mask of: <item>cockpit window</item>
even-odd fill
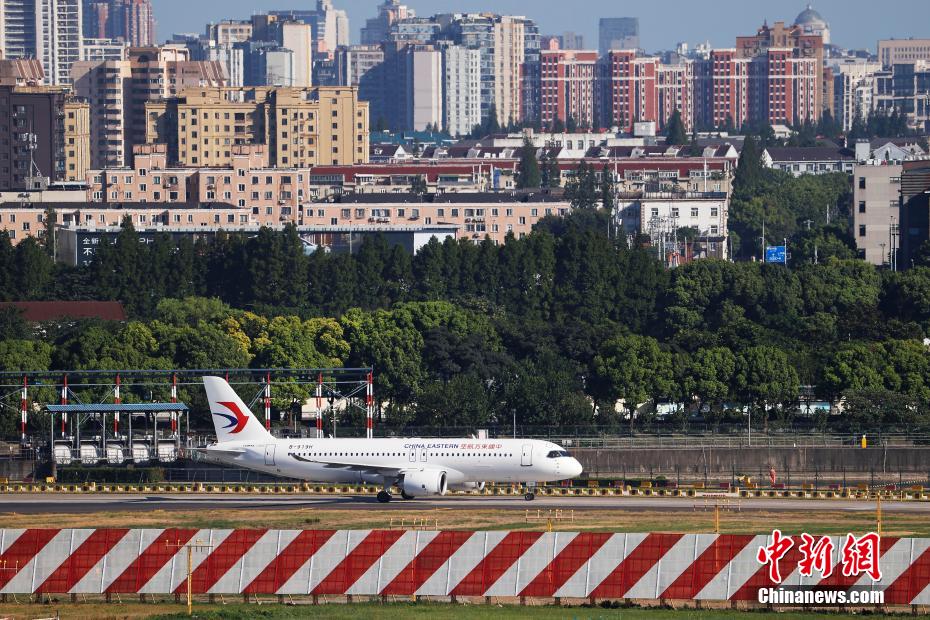
[[[551,458],[570,457],[569,452],[565,451],[554,450],[547,453],[547,458]]]

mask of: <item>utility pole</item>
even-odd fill
[[[763,218],[762,226],[761,247],[761,254],[762,262],[765,262],[766,245],[765,238],[765,222]]]

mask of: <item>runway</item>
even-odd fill
[[[122,495],[59,495],[5,494],[0,497],[0,514],[87,514],[99,512],[177,511],[206,510],[287,510],[312,508],[330,510],[399,511],[439,509],[470,510],[496,510],[557,509],[626,511],[631,512],[703,510],[720,500],[716,498],[576,497],[540,497],[530,503],[521,497],[470,496],[424,498],[405,501],[398,498],[387,504],[379,504],[373,496],[294,496],[282,497],[255,495]],[[875,501],[831,499],[788,499],[728,498],[730,508],[742,511],[769,512],[809,512],[814,511],[875,512]],[[902,501],[882,501],[882,511],[886,513],[925,514],[930,518],[930,502]]]

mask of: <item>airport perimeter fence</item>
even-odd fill
[[[847,537],[829,536],[829,574],[821,565],[808,572],[801,568],[803,538],[789,535],[790,547],[767,563],[757,559],[775,546],[770,535],[504,531],[346,530],[117,529],[0,529],[0,556],[6,568],[0,575],[0,597],[14,596],[101,595],[178,596],[190,589],[194,595],[258,597],[277,596],[279,600],[319,600],[326,597],[434,597],[438,600],[525,601],[529,599],[563,602],[619,600],[665,604],[676,601],[738,605],[757,602],[760,589],[778,587],[856,592],[881,592],[884,606],[910,606],[914,614],[930,603],[930,538],[883,537],[875,543],[873,565],[857,564],[847,571]]]

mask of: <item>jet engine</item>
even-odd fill
[[[433,470],[416,471],[406,472],[401,485],[401,489],[406,496],[413,497],[432,495],[444,495],[447,491],[447,477],[445,471]]]
[[[457,484],[449,485],[449,490],[456,491],[476,491],[480,492],[485,489],[486,483],[484,482],[464,482]]]

